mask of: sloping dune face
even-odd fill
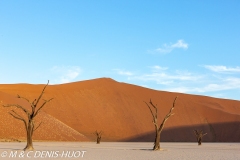
[[[97,79],[58,85],[49,85],[46,89],[43,99],[55,98],[46,105],[38,116],[37,122],[43,121],[41,127],[36,130],[34,134],[34,139],[43,140],[59,140],[78,141],[95,140],[94,131],[103,131],[103,141],[154,141],[154,128],[150,111],[144,102],[149,102],[150,98],[154,104],[157,104],[158,110],[158,122],[161,123],[164,117],[169,111],[172,106],[174,98],[178,96],[174,111],[174,116],[170,117],[166,123],[161,136],[161,141],[179,141],[186,142],[195,141],[193,129],[200,129],[208,133],[204,138],[204,141],[219,142],[240,142],[240,102],[232,100],[220,99],[208,97],[167,92],[153,90],[125,83],[120,83],[108,78]],[[15,84],[8,85],[0,85],[0,100],[1,104],[17,103],[23,105],[27,105],[26,101],[15,98],[17,94],[27,98],[31,101],[38,97],[45,85]],[[0,138],[25,138],[25,133],[23,124],[9,115],[7,108],[0,107],[1,117],[0,125],[1,129]]]
[[[34,132],[33,139],[36,140],[43,140],[66,141],[89,141],[89,139],[85,136],[72,128],[68,126],[56,118],[55,118],[43,111],[39,113],[35,119],[35,124],[37,127],[40,123],[40,127]],[[3,104],[18,104],[22,106],[23,106],[30,111],[30,107],[29,104],[25,101],[21,99],[16,98],[11,95],[0,92],[0,101],[1,105],[0,110],[1,115],[0,120],[0,126],[1,130],[0,135],[0,139],[5,140],[26,140],[26,133],[25,129],[24,124],[23,122],[12,117],[9,113],[9,111],[13,110],[26,119],[27,119],[23,111],[14,107],[8,108],[2,107]]]

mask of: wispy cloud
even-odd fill
[[[148,82],[154,82],[158,84],[167,85],[172,84],[177,82],[175,81],[196,81],[200,79],[201,77],[200,75],[196,75],[192,73],[185,71],[181,71],[177,70],[171,73],[172,72],[168,71],[168,67],[162,67],[157,65],[149,67],[153,70],[149,73],[147,74],[135,75],[128,78],[134,80],[138,80]]]
[[[76,66],[53,66],[55,67],[51,68],[52,73],[56,75],[56,77],[54,81],[54,83],[58,83],[56,84],[63,83],[67,83],[72,81],[76,79],[81,72],[81,71],[80,67]]]
[[[132,72],[120,69],[112,69],[117,72],[117,74],[126,76],[130,76],[134,75]]]
[[[228,97],[227,95],[234,93],[234,91],[240,92],[240,78],[238,74],[220,74],[223,72],[225,73],[230,72],[239,73],[239,67],[231,68],[233,67],[225,67],[213,66],[209,65],[205,67],[215,72],[206,73],[206,72],[201,73],[201,71],[197,73],[184,70],[173,70],[164,66],[154,65],[146,67],[149,69],[146,73],[135,72],[135,74],[129,73],[124,70],[118,70],[118,74],[121,75],[127,76],[127,80],[133,82],[134,80],[134,84],[138,84],[142,86],[147,87],[154,89],[167,91],[184,93],[193,94],[199,94],[222,98]]]
[[[239,66],[232,68],[234,67],[230,67],[219,65],[205,65],[202,67],[206,67],[205,68],[215,72],[222,73],[240,73],[240,67],[237,67]]]
[[[228,78],[226,79],[221,81],[221,80],[215,83],[206,84],[200,87],[194,87],[188,86],[190,87],[184,86],[177,87],[171,88],[166,88],[166,90],[175,92],[188,93],[203,93],[210,92],[223,91],[235,89],[240,89],[240,78]]]
[[[165,44],[161,47],[156,49],[155,51],[159,53],[169,53],[175,49],[179,48],[180,49],[188,49],[188,43],[184,42],[184,40],[179,40],[174,44]]]
[[[165,85],[173,83],[176,81],[195,81],[201,78],[201,76],[199,76],[188,74],[177,74],[179,73],[172,74],[163,72],[159,73],[161,72],[157,73],[155,73],[145,74],[133,77],[130,78],[135,79],[136,79],[144,81],[152,81],[157,83],[158,84],[163,84]]]
[[[153,71],[167,70],[169,68],[167,67],[163,67],[156,65],[154,66],[150,66],[149,68],[153,69]]]
[[[141,72],[139,71],[134,73],[124,70],[115,69],[116,73],[123,76],[131,83],[137,84],[141,86],[151,88],[157,90],[163,90],[167,91],[184,93],[193,94],[199,94],[216,97],[223,98],[231,97],[228,95],[238,92],[240,93],[240,78],[237,73],[240,73],[240,67],[234,67],[218,66],[210,65],[200,66],[200,68],[204,67],[214,72],[207,73],[203,71],[196,72],[192,72],[188,70],[175,70],[165,66],[154,65],[152,66],[148,66],[148,71]],[[223,74],[221,73],[235,73],[235,74]],[[231,99],[234,99],[234,94]]]

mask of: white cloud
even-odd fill
[[[178,40],[177,43],[176,43],[172,45],[171,44],[171,48],[179,48],[188,49],[188,44],[183,41],[185,40]]]
[[[157,48],[156,51],[160,53],[169,53],[174,49],[170,47],[165,44],[164,44],[162,48]]]
[[[148,67],[149,71],[146,73],[134,73],[136,74],[129,73],[123,70],[117,70],[119,74],[123,75],[127,75],[128,81],[135,81],[134,84],[138,84],[142,86],[146,86],[149,88],[168,91],[192,94],[199,94],[218,97],[221,98],[225,97],[226,98],[228,94],[234,93],[234,91],[240,92],[240,77],[237,75],[233,75],[229,76],[223,75],[210,74],[194,73],[188,71],[176,70],[171,70],[167,67],[163,67],[158,65]],[[226,67],[219,67],[217,71],[226,71],[237,72],[239,67],[232,68]]]
[[[218,65],[205,65],[202,67],[206,67],[205,68],[215,72],[222,73],[240,73],[240,67],[234,67],[236,68],[229,67]]]
[[[161,48],[157,48],[156,51],[160,53],[169,53],[173,50],[177,48],[186,49],[188,49],[188,43],[184,42],[184,40],[179,40],[174,44],[164,44]]]
[[[188,87],[184,86],[172,88],[167,88],[166,90],[174,92],[189,93],[205,93],[210,92],[223,91],[236,89],[240,89],[240,78],[232,77],[234,78],[229,78],[221,80],[220,80],[216,83],[214,83],[206,84],[201,87]]]
[[[151,67],[154,69],[151,73],[147,74],[144,74],[130,77],[130,79],[134,80],[139,80],[147,82],[154,82],[158,84],[167,85],[168,85],[180,82],[181,81],[196,81],[202,78],[202,76],[193,74],[189,72],[183,71],[178,71],[178,70],[172,73],[168,72],[166,72],[167,68],[168,67],[153,66],[155,67]],[[158,69],[155,69],[156,67]]]
[[[117,74],[126,76],[130,76],[134,75],[132,72],[119,69],[114,69],[112,70],[117,71]]]
[[[151,68],[155,71],[166,70],[169,68],[167,67],[163,67],[157,65],[149,67]]]
[[[164,90],[172,92],[186,93],[192,92],[193,90],[193,88],[189,87],[182,86],[178,87],[170,88],[165,88]]]
[[[72,81],[78,77],[78,76],[81,72],[81,71],[80,67],[76,66],[56,66],[51,69],[51,70],[56,76],[55,80],[53,81],[58,84],[61,83],[68,83]]]

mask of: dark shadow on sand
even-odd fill
[[[207,135],[203,137],[203,143],[206,142],[240,142],[240,122],[228,122],[226,123],[218,123],[208,124],[210,123],[200,125],[188,126],[179,127],[173,128],[168,129],[168,128],[163,129],[162,133],[161,134],[161,142],[196,142],[196,140],[195,136],[193,132],[194,129],[199,129],[203,130],[204,133],[207,133]],[[153,142],[155,137],[155,133],[154,130],[153,131],[148,133],[128,138],[124,139],[120,141],[127,142]],[[154,129],[154,125],[153,128]]]
[[[25,151],[22,149],[10,148],[0,148],[0,150],[10,150],[21,151]]]

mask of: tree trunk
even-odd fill
[[[195,135],[197,139],[198,145],[201,145],[202,141],[202,137],[208,134],[206,132],[204,135],[202,130],[198,131],[199,130],[194,130]]]
[[[202,138],[200,136],[198,139],[198,145],[201,145],[202,141]]]
[[[160,150],[160,131],[156,131],[155,140],[153,150]]]
[[[97,144],[100,144],[101,138],[102,137],[97,137]]]
[[[27,131],[27,144],[25,148],[23,149],[26,150],[34,150],[32,140],[33,130],[34,124],[33,126],[33,121],[31,120],[30,119],[28,124]]]
[[[149,109],[152,115],[153,119],[153,121],[152,121],[155,126],[155,132],[156,132],[155,136],[155,140],[153,149],[154,151],[156,150],[160,150],[160,135],[163,129],[165,123],[170,116],[174,115],[174,113],[172,113],[173,108],[174,110],[175,104],[177,97],[174,99],[173,105],[168,114],[166,115],[161,124],[159,128],[158,126],[158,122],[157,124],[158,116],[158,112],[157,112],[158,110],[156,106],[152,103],[151,98],[150,101],[150,105],[148,105],[148,103],[145,102]],[[154,111],[155,109],[155,113]]]
[[[27,144],[24,150],[34,150],[33,145],[32,139],[33,133],[41,124],[41,122],[35,129],[34,123],[34,119],[39,112],[45,105],[45,104],[49,102],[54,98],[52,98],[48,100],[44,100],[44,101],[41,105],[41,106],[37,108],[38,105],[43,95],[45,90],[49,83],[49,80],[46,86],[45,84],[45,86],[42,91],[38,99],[34,99],[32,103],[26,98],[19,95],[17,97],[25,100],[30,104],[31,108],[31,110],[29,110],[22,106],[18,104],[14,104],[2,105],[5,107],[15,107],[21,110],[26,114],[27,118],[22,117],[21,114],[19,114],[13,110],[12,110],[8,113],[15,118],[24,122],[24,124],[27,136]]]

